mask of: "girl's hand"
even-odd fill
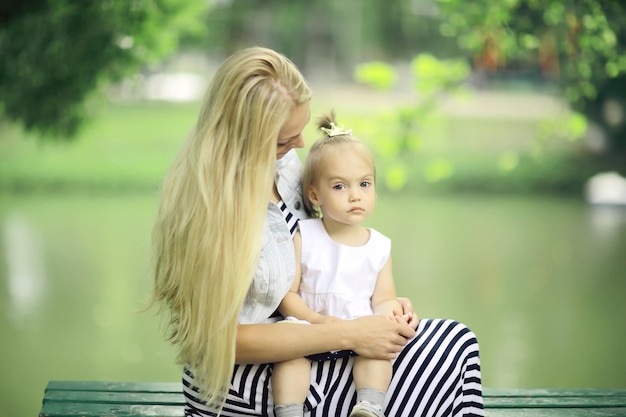
[[[397,300],[403,308],[403,312],[402,316],[406,319],[407,323],[411,328],[416,329],[419,323],[419,318],[415,312],[412,305],[411,301],[407,298],[403,297],[397,297]]]
[[[405,314],[403,315],[398,315],[388,316],[388,319],[396,322],[400,324],[409,325],[409,316]]]
[[[345,336],[347,339],[346,348],[354,351],[361,356],[369,358],[385,360],[393,360],[407,343],[409,339],[415,336],[415,330],[408,325],[389,320],[383,315],[374,315],[370,316],[366,316],[351,320],[344,321],[346,331]]]

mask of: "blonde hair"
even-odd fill
[[[310,89],[294,64],[282,55],[270,49],[255,47],[239,51],[227,59],[216,72],[207,93],[194,130],[164,180],[160,205],[153,233],[154,279],[153,303],[165,316],[169,340],[178,347],[178,361],[189,366],[194,374],[197,387],[209,404],[222,406],[231,381],[235,358],[238,317],[257,265],[260,252],[265,215],[275,174],[276,151],[279,133],[294,108],[310,99]]]
[[[352,130],[346,130],[341,127],[337,128],[336,116],[334,110],[326,114],[322,114],[317,120],[317,129],[325,134],[323,137],[315,141],[308,152],[303,169],[301,179],[305,209],[310,216],[320,218],[322,213],[310,200],[308,191],[315,183],[319,177],[321,164],[327,151],[331,147],[343,144],[348,144],[353,145],[356,151],[360,152],[370,159],[374,175],[374,181],[376,176],[376,169],[373,157],[368,147],[359,139],[351,134]]]

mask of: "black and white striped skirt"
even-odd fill
[[[385,417],[444,416],[484,416],[478,343],[474,333],[462,324],[451,320],[431,319],[421,319],[416,334],[393,362],[393,376],[385,399]],[[354,357],[311,363],[311,386],[305,404],[305,417],[347,416],[357,399],[351,371]],[[274,416],[271,383],[272,364],[255,365],[236,365],[227,401],[220,415],[229,417],[240,416]],[[185,412],[187,416],[217,416],[216,410],[206,406],[193,388],[194,383],[192,373],[186,369],[183,375],[183,385],[186,402]]]

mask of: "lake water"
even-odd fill
[[[394,274],[399,294],[411,298],[420,317],[447,317],[463,321],[475,331],[480,341],[484,387],[626,387],[626,301],[626,208],[592,208],[577,199],[548,197],[463,196],[427,197],[381,195],[370,225],[393,239]],[[150,381],[174,381],[180,378],[180,368],[174,364],[174,350],[162,339],[158,319],[141,310],[150,291],[150,232],[156,209],[155,195],[0,195],[0,362],[0,417],[37,416],[46,382],[55,379]]]

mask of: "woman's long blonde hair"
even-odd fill
[[[198,388],[210,404],[222,406],[231,381],[235,357],[238,316],[258,262],[265,217],[275,173],[277,142],[280,130],[294,108],[310,99],[310,89],[294,64],[285,57],[270,49],[255,47],[237,52],[225,61],[213,77],[194,130],[164,180],[160,205],[153,233],[154,277],[153,304],[165,315],[169,340],[179,347],[178,361],[191,367]]]

